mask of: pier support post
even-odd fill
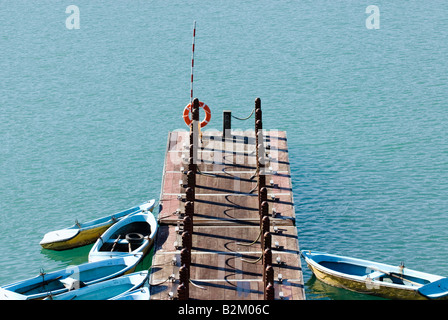
[[[263,201],[261,204],[260,209],[260,224],[262,237],[261,238],[261,244],[262,250],[266,249],[263,247],[263,237],[265,232],[269,232],[270,225],[270,221],[268,215],[268,205],[267,201]]]
[[[195,191],[196,183],[196,176],[195,171],[191,170],[190,169],[187,173],[187,188],[189,187],[193,189],[193,191]]]
[[[186,248],[190,250],[192,246],[191,235],[192,234],[187,231],[184,231],[182,234],[182,244],[183,248]]]
[[[191,255],[191,250],[187,249],[188,248],[183,248],[181,251],[180,256],[181,268],[184,267],[181,272],[179,268],[179,273],[180,285],[185,286],[186,290],[179,292],[178,290],[178,296],[180,300],[185,300],[189,299],[189,283],[190,277]]]
[[[190,126],[190,145],[193,144],[193,163],[197,165],[198,161],[198,154],[199,138],[200,132],[199,111],[199,101],[196,97],[193,101],[192,112],[192,122]]]
[[[263,255],[264,266],[267,267],[268,265],[272,265],[272,249],[270,248],[264,250]],[[266,234],[265,240],[269,238],[268,234],[267,236]]]
[[[262,129],[262,123],[261,116],[262,118],[261,107],[261,102],[260,98],[256,98],[255,101],[255,135],[256,145],[256,158],[257,172],[259,172],[259,160],[258,162],[259,156],[259,152],[258,148],[259,144],[259,133]]]
[[[193,222],[190,216],[189,215],[185,215],[185,217],[183,219],[183,223],[184,231],[189,233],[192,234],[193,228]]]
[[[186,201],[194,202],[195,201],[195,197],[194,188],[190,187],[187,187],[186,190]]]
[[[223,137],[226,138],[230,137],[231,133],[231,111],[229,110],[224,110],[223,113]]]
[[[258,200],[260,220],[261,246],[263,257],[263,275],[264,297],[265,300],[273,300],[275,295],[273,283],[274,283],[273,275],[275,274],[272,265],[272,252],[271,248],[272,242],[272,236],[270,232],[270,222],[268,214],[267,189],[266,187],[265,154],[262,119],[261,101],[258,97],[255,101],[255,126],[256,148],[256,158],[258,182]]]
[[[189,268],[183,265],[179,269],[179,279],[180,283],[177,289],[178,296],[179,300],[188,300],[189,298]]]
[[[258,96],[255,100],[255,110],[258,109],[262,108],[261,107],[261,100]]]
[[[259,196],[260,212],[261,210],[261,203],[262,203],[266,201],[267,201],[267,188],[264,186],[259,189]]]
[[[263,241],[265,233],[269,233],[270,223],[269,217],[267,216],[263,216],[262,219],[261,224],[262,240],[261,238],[262,244],[262,250],[266,249],[266,248]],[[270,248],[270,245],[269,246]]]
[[[186,267],[190,268],[191,264],[191,252],[187,248],[183,248],[181,251],[180,256],[181,265],[185,265]]]
[[[268,218],[267,221],[268,225],[267,223],[268,229],[264,231],[269,231],[269,218],[268,219],[269,212],[269,206],[267,200],[267,199],[264,199],[265,194],[266,193],[266,198],[267,198],[267,192],[267,188],[262,188],[262,199],[263,197],[260,207],[260,222],[263,223],[264,223],[265,218]]]
[[[185,215],[190,217],[193,222],[194,205],[194,202],[192,201],[186,201],[185,206]]]
[[[272,282],[269,282],[265,289],[265,300],[274,300],[275,296],[274,286],[273,286]],[[272,274],[273,275],[273,272],[272,270]],[[272,278],[274,277],[272,276]]]

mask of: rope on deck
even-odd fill
[[[262,233],[262,229],[260,227],[260,231],[256,239],[252,242],[248,244],[243,243],[239,242],[236,242],[236,244],[244,246],[250,246],[254,244],[259,240]]]
[[[189,281],[189,282],[196,287],[197,287],[203,290],[207,290],[208,289],[204,287],[194,283],[190,278]]]
[[[232,117],[238,120],[244,120],[242,121],[247,120],[254,114],[255,110],[255,108],[254,108],[249,116],[244,118],[240,118],[233,115],[231,115]]]
[[[260,261],[261,259],[262,261],[263,254],[264,253],[262,253],[259,258],[258,258],[255,260],[249,260],[241,258],[241,260],[245,262],[254,264]]]

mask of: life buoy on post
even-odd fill
[[[205,112],[205,116],[204,120],[202,120],[200,124],[202,129],[204,127],[207,125],[211,118],[211,111],[209,107],[205,103],[200,101],[199,103],[199,107],[203,108],[204,112]],[[192,110],[191,103],[184,108],[183,117],[186,124],[189,127],[192,122],[192,120],[189,115]]]

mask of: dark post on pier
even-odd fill
[[[152,300],[167,300],[171,299],[188,300],[301,300],[305,299],[291,181],[286,132],[266,129],[262,115],[261,100],[257,97],[253,111],[256,125],[244,131],[231,128],[231,119],[248,120],[234,117],[230,111],[223,111],[223,131],[201,131],[199,123],[199,100],[193,99],[192,120],[189,130],[169,132],[164,168],[160,201],[161,206],[158,214],[159,230],[156,238],[150,278]]]

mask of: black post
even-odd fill
[[[179,281],[180,283],[177,289],[178,295],[179,300],[188,300],[189,298],[189,268],[184,265],[179,268]]]
[[[229,110],[224,110],[223,113],[223,137],[226,138],[230,136],[231,132],[231,111]]]

